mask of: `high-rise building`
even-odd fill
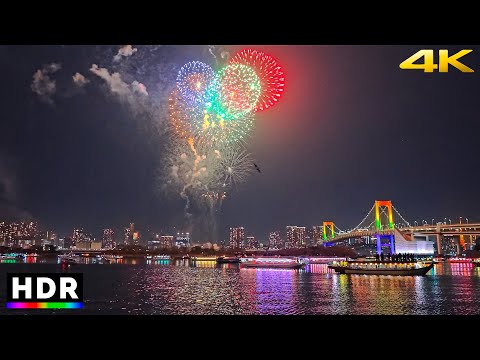
[[[288,242],[288,248],[300,248],[306,246],[305,236],[305,232],[306,228],[305,227],[291,226],[287,226],[287,237],[286,248]]]
[[[72,237],[72,246],[76,246],[76,243],[82,241],[83,237],[84,234],[83,229],[74,229]]]
[[[164,236],[160,236],[160,246],[163,248],[169,248],[173,247],[174,240],[174,236],[168,235],[162,235]]]
[[[133,232],[132,237],[132,244],[135,245],[139,245],[140,241],[140,235],[138,231],[134,231],[136,232]]]
[[[246,249],[254,250],[259,248],[259,245],[257,241],[256,241],[254,236],[249,236],[246,238],[247,246],[246,244]]]
[[[317,245],[322,242],[322,237],[323,227],[319,225],[315,225],[313,226],[312,227],[312,244],[313,246]]]
[[[190,247],[190,235],[188,232],[184,233],[179,233],[178,231],[176,237],[175,241],[175,245],[178,247]]]
[[[107,228],[108,229],[104,229],[103,234],[102,240],[102,244],[103,248],[107,249],[111,249],[115,248],[116,243],[115,245],[114,234],[115,234],[113,229]]]
[[[37,237],[37,222],[31,222],[9,223],[2,221],[4,222],[0,222],[0,245],[7,246],[15,246],[28,247],[34,244]]]
[[[72,247],[84,249],[88,249],[90,248],[90,244],[95,241],[95,239],[92,235],[87,233],[82,229],[74,229],[72,239]]]
[[[236,227],[234,228],[230,228],[230,248],[235,249],[243,249],[244,247],[245,233],[244,227]]]
[[[134,240],[133,239],[135,231],[134,228],[134,223],[130,223],[130,226],[124,229],[124,244],[127,245],[132,245],[134,244]]]
[[[284,248],[284,245],[281,238],[280,231],[273,231],[275,232],[270,232],[269,237],[269,248],[272,249],[280,249]]]

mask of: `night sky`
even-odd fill
[[[398,69],[401,62],[421,48],[448,49],[452,53],[471,46],[417,46],[253,46],[275,57],[284,68],[286,79],[286,92],[275,107],[257,115],[257,126],[248,148],[261,170],[225,200],[219,219],[224,239],[230,226],[245,225],[247,235],[255,235],[264,243],[269,232],[290,225],[309,226],[331,220],[342,229],[357,226],[376,200],[389,200],[410,221],[451,219],[456,222],[461,215],[480,222],[479,157],[480,103],[477,98],[480,85],[480,48],[460,60],[478,72],[462,73],[452,67],[448,74]],[[157,190],[165,136],[157,127],[167,117],[162,113],[168,92],[175,86],[176,71],[187,61],[198,60],[214,65],[215,59],[205,46],[135,46],[136,52],[117,61],[112,60],[120,46],[1,46],[0,65],[3,70],[1,86],[0,197],[0,219],[35,218],[43,229],[56,229],[61,235],[70,234],[74,227],[83,227],[98,237],[104,227],[120,228],[134,221],[140,228],[166,232],[189,228],[183,212],[184,200],[179,196],[162,196]],[[147,110],[137,111],[138,104],[111,94],[104,80],[89,71],[93,64],[118,72],[128,84],[135,80],[145,85],[150,100],[156,107],[155,117]],[[32,90],[33,75],[40,69],[55,83],[55,91],[40,95]],[[224,46],[215,48],[218,58],[221,50],[234,53],[245,46]],[[77,71],[88,81],[81,86],[71,81]],[[44,65],[61,62],[61,68],[53,72]]]

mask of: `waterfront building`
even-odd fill
[[[244,243],[245,237],[245,231],[244,227],[233,227],[235,228],[230,228],[230,238],[229,247],[233,249],[243,249],[245,245]]]
[[[254,236],[248,236],[246,239],[246,249],[253,250],[255,250],[259,248],[258,242],[256,241]]]
[[[176,236],[175,243],[176,246],[179,247],[190,247],[190,235],[188,232],[184,233],[183,232],[181,233],[178,232]]]
[[[280,231],[274,231],[269,233],[269,248],[272,249],[281,249],[285,247],[281,238]]]
[[[287,243],[288,241],[290,247],[293,248],[299,248],[304,247],[306,246],[305,237],[305,232],[306,228],[305,227],[293,226],[287,226]]]
[[[312,238],[311,238],[313,246],[318,245],[322,243],[322,238],[323,226],[318,225],[314,225],[313,227],[312,225]]]
[[[114,236],[115,234],[113,229],[109,228],[105,229],[104,229],[102,238],[103,248],[107,249],[111,249],[115,248],[115,241]]]

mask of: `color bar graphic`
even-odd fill
[[[9,309],[78,309],[83,308],[83,302],[7,302],[5,306]]]

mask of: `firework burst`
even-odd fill
[[[185,64],[179,71],[177,78],[177,87],[184,100],[190,105],[203,105],[205,101],[206,90],[210,85],[215,75],[213,69],[208,65],[202,62],[196,61]]]
[[[260,98],[255,108],[255,111],[261,111],[273,106],[277,103],[283,93],[285,85],[285,79],[283,71],[281,67],[274,58],[268,55],[263,52],[251,49],[244,49],[236,54],[229,60],[230,64],[242,64],[251,67],[256,73],[260,81],[262,91],[261,92]]]

